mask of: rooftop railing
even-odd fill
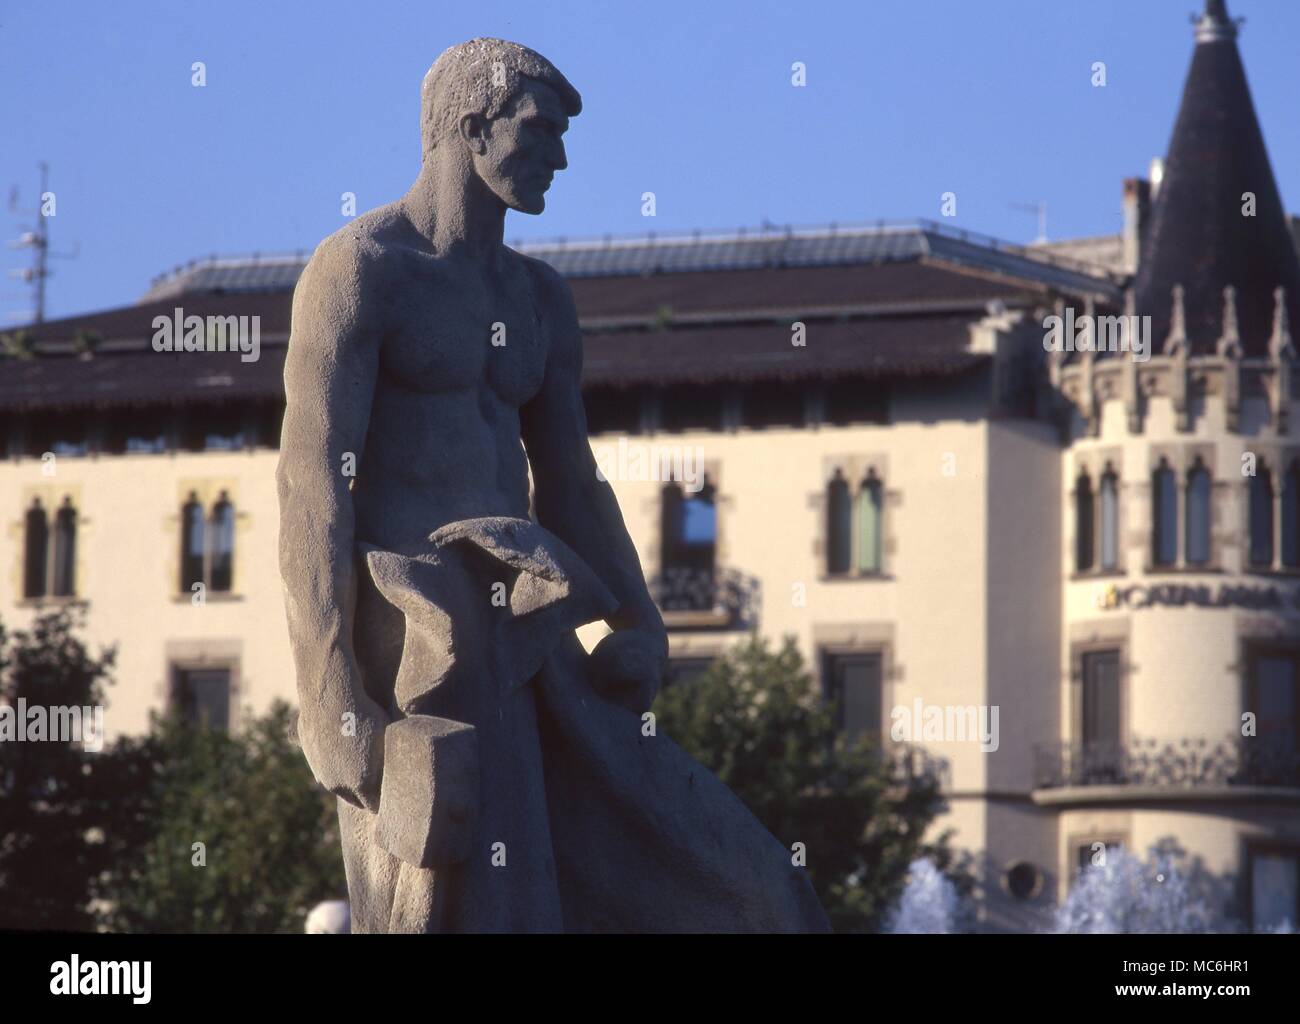
[[[779,265],[781,258],[779,242],[912,234],[929,234],[1006,255],[1019,257],[1070,272],[1105,279],[1111,275],[1103,267],[1034,246],[1010,242],[991,235],[925,219],[879,219],[874,221],[812,225],[779,225],[766,222],[755,228],[667,233],[652,232],[637,234],[574,238],[564,236],[536,239],[513,239],[509,244],[514,248],[533,253],[594,253],[639,247],[658,248],[697,244],[764,244],[774,247],[770,259]],[[255,252],[245,255],[211,255],[190,260],[151,279],[152,289],[199,270],[227,267],[254,267],[306,262],[311,250],[299,250],[291,252]]]

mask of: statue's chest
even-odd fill
[[[493,302],[454,293],[412,304],[384,348],[383,369],[405,387],[421,392],[461,391],[485,384],[503,401],[518,408],[539,392],[545,372],[546,336],[530,294],[510,290]]]

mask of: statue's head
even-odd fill
[[[494,38],[479,38],[451,47],[439,56],[424,78],[422,89],[423,156],[426,163],[446,147],[463,147],[480,181],[510,208],[532,214],[543,212],[545,194],[556,171],[567,166],[562,136],[570,118],[581,112],[581,96],[549,61],[536,52],[518,44]]]

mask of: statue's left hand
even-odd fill
[[[666,641],[662,634],[634,628],[627,628],[609,634],[596,645],[588,660],[588,676],[595,689],[617,703],[640,715],[649,709],[660,687],[667,661]]]

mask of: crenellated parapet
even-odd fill
[[[1168,333],[1159,346],[1149,346],[1145,352],[1107,350],[1104,337],[1072,353],[1051,352],[1048,363],[1050,384],[1061,400],[1058,407],[1067,417],[1077,415],[1086,437],[1098,437],[1104,407],[1112,400],[1122,401],[1129,434],[1143,434],[1151,401],[1160,397],[1169,401],[1177,433],[1190,433],[1209,403],[1219,402],[1227,432],[1241,433],[1243,401],[1264,398],[1268,413],[1265,428],[1281,436],[1288,432],[1290,407],[1297,393],[1293,366],[1298,355],[1290,333],[1287,291],[1279,286],[1274,292],[1273,330],[1266,344],[1244,345],[1237,317],[1235,286],[1225,286],[1222,301],[1222,330],[1212,350],[1194,351],[1187,337],[1183,287],[1177,284],[1173,289]],[[1130,291],[1123,320],[1127,324],[1138,323]],[[1246,356],[1248,350],[1267,351],[1267,356]],[[1253,433],[1258,424],[1254,420],[1246,429]],[[1095,316],[1090,303],[1084,315]]]

